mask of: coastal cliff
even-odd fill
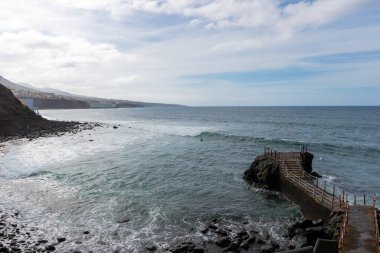
[[[13,135],[20,131],[33,127],[40,126],[47,123],[47,120],[43,119],[41,116],[37,115],[31,110],[20,102],[13,94],[9,89],[0,84],[0,135]]]
[[[0,142],[15,138],[26,138],[31,139],[46,136],[58,135],[67,132],[75,133],[82,130],[91,129],[102,125],[98,123],[87,123],[71,122],[53,121],[47,120],[34,112],[20,102],[9,89],[0,84]]]

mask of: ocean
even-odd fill
[[[305,144],[314,155],[313,168],[330,184],[359,195],[377,193],[380,197],[380,107],[152,107],[147,108],[80,110],[48,110],[39,112],[47,119],[102,122],[107,126],[72,134],[20,142],[0,157],[0,207],[5,210],[19,210],[23,222],[36,227],[41,235],[52,240],[60,236],[67,237],[67,242],[56,247],[58,252],[74,249],[97,252],[142,252],[147,244],[153,243],[162,250],[176,242],[187,241],[202,241],[206,237],[199,231],[213,218],[218,218],[232,231],[240,229],[243,223],[245,227],[269,232],[276,240],[281,241],[288,225],[301,216],[299,208],[288,201],[280,194],[259,189],[249,185],[241,178],[256,156],[262,153],[265,146],[281,151],[297,151]],[[82,231],[90,231],[89,235],[84,235]]]

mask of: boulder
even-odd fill
[[[218,246],[223,248],[227,247],[231,244],[231,240],[228,238],[222,238],[218,240],[214,243]]]
[[[194,247],[193,253],[204,253],[204,249],[202,248],[196,247],[195,249]]]
[[[290,240],[289,244],[289,248],[292,249],[298,249],[304,247],[309,246],[313,246],[309,244],[308,240],[306,236],[302,234],[297,234]]]
[[[312,163],[314,156],[314,155],[308,152],[303,152],[305,153],[300,153],[301,161],[301,165],[304,170],[308,173],[311,173],[312,171]]]
[[[157,250],[157,247],[155,245],[151,244],[148,245],[147,244],[145,248],[149,251],[153,251]]]
[[[260,248],[260,253],[273,253],[275,251],[271,245],[265,245]]]
[[[254,183],[260,187],[270,190],[280,190],[280,179],[279,175],[280,169],[280,165],[277,160],[273,159],[273,158],[262,155],[256,157],[255,161],[251,164],[250,168],[244,172],[244,177],[243,177],[246,181],[250,183]]]

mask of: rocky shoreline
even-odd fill
[[[0,143],[13,140],[22,139],[26,139],[31,140],[43,137],[61,136],[67,133],[75,134],[79,132],[87,130],[91,130],[98,127],[103,127],[105,124],[94,122],[89,122],[59,121],[47,121],[41,125],[37,127],[24,128],[12,134],[8,134],[0,133]]]

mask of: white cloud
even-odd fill
[[[379,25],[341,29],[328,26],[336,20],[345,20],[351,14],[372,5],[379,5],[377,0],[330,0],[302,1],[281,7],[279,0],[78,0],[37,0],[33,1],[5,0],[1,2],[0,17],[0,74],[12,80],[32,83],[41,86],[50,86],[88,95],[180,103],[206,103],[211,100],[206,96],[212,96],[212,90],[219,85],[217,102],[229,98],[230,94],[243,98],[256,92],[259,88],[246,87],[242,88],[233,83],[201,81],[192,86],[196,81],[183,77],[212,73],[250,71],[305,66],[322,67],[318,64],[301,61],[306,57],[321,54],[367,50],[380,50]],[[365,70],[359,76],[365,78]],[[337,82],[337,76],[329,78]]]

